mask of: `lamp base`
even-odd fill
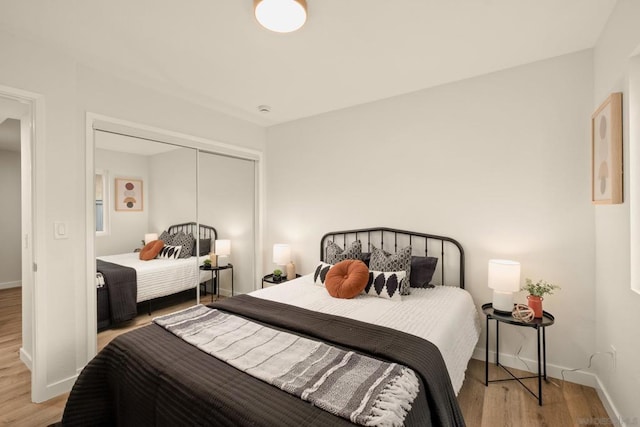
[[[493,309],[497,312],[506,313],[511,313],[514,307],[512,293],[510,292],[493,291],[493,300],[492,305]]]
[[[219,255],[221,256],[217,256],[217,266],[220,267],[224,267],[228,265],[229,257],[225,255]]]

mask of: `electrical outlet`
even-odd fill
[[[612,357],[613,367],[614,371],[616,369],[617,355],[617,351],[614,345],[610,345],[610,349]]]

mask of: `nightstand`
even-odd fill
[[[286,277],[287,276],[281,276],[281,280],[276,282],[274,279],[273,274],[268,274],[262,278],[262,288],[264,288],[264,284],[266,283],[271,284],[280,284],[288,281]],[[302,276],[300,274],[296,274],[296,278],[298,278]]]
[[[517,381],[531,394],[537,399],[540,406],[542,405],[542,379],[547,380],[546,357],[546,327],[553,325],[555,320],[554,316],[549,313],[543,311],[543,317],[534,319],[530,322],[526,322],[516,319],[509,313],[498,312],[494,310],[491,303],[487,303],[482,306],[482,310],[486,317],[486,336],[485,367],[485,386],[492,382],[509,381],[513,380]],[[499,324],[504,323],[516,326],[534,328],[537,333],[537,357],[538,371],[537,375],[522,377],[517,377],[507,368],[499,363]],[[496,320],[496,336],[495,361],[496,365],[506,371],[512,377],[507,379],[489,380],[489,320]],[[538,393],[537,395],[520,380],[530,378],[538,378]]]
[[[215,291],[217,300],[219,298],[219,294],[218,279],[219,275],[214,273],[224,270],[231,269],[231,296],[233,296],[234,292],[233,267],[232,263],[225,266],[209,266],[201,265],[199,268],[204,271],[211,271],[211,278],[213,286],[211,297],[211,301],[213,301],[213,295]],[[206,293],[206,284],[205,286],[205,295]]]

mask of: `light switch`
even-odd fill
[[[67,239],[68,237],[68,224],[65,222],[55,221],[54,224],[54,238],[57,239]]]

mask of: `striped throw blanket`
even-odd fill
[[[268,327],[250,320],[201,305],[156,318],[154,322],[192,345],[250,375],[262,380],[334,414],[350,420],[357,424],[369,426],[401,426],[419,390],[419,382],[413,370],[401,365],[386,362]]]

